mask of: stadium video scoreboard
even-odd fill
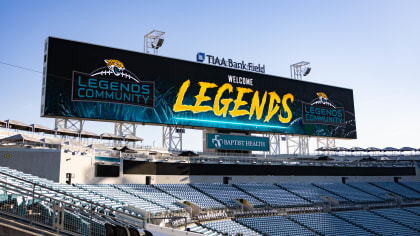
[[[146,123],[182,127],[227,129],[233,130],[346,138],[356,138],[356,128],[353,97],[353,91],[348,89],[239,70],[130,51],[49,37],[46,41],[45,47],[43,89],[41,111],[41,116],[52,117]]]

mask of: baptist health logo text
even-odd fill
[[[72,100],[77,101],[89,101],[115,103],[148,107],[154,108],[154,82],[142,81],[134,74],[127,70],[121,61],[113,59],[105,59],[106,67],[102,67],[89,74],[73,71],[73,87]]]
[[[202,52],[198,52],[196,56],[196,60],[199,62],[204,62],[206,57],[208,58],[207,63],[210,64],[222,66],[232,68],[245,70],[255,72],[261,73],[265,73],[265,65],[261,65],[259,64],[257,65],[253,63],[245,63],[243,60],[239,62],[235,61],[231,59],[220,58],[216,56],[208,55]]]
[[[215,135],[213,139],[212,140],[213,145],[217,148],[219,148],[223,145],[222,144],[223,139],[221,139],[220,140],[219,135]]]
[[[264,137],[246,136],[231,135],[217,134],[211,134],[207,134],[208,142],[208,148],[222,149],[239,150],[248,150],[263,151],[267,151],[269,147],[269,142],[268,138]]]

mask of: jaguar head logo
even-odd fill
[[[336,108],[336,107],[333,102],[329,100],[326,94],[327,93],[321,92],[317,92],[319,93],[316,93],[318,97],[318,99],[314,99],[311,104],[312,105],[320,104],[322,105],[329,106],[335,108]]]
[[[318,92],[317,95],[319,99],[319,101],[323,104],[327,103],[328,102],[328,98],[326,94],[322,92]]]
[[[110,71],[112,71],[115,76],[119,76],[125,69],[125,68],[122,62],[118,60],[114,59],[106,59],[104,60],[106,64],[106,65]]]

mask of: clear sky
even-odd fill
[[[2,0],[0,10],[0,62],[7,63],[42,71],[44,41],[48,36],[52,36],[137,51],[143,51],[143,36],[154,29],[166,32],[164,46],[159,50],[160,55],[194,61],[197,51],[215,55],[264,64],[268,74],[290,77],[289,65],[303,60],[311,62],[312,72],[305,80],[348,88],[352,88],[354,92],[358,139],[353,141],[339,141],[338,145],[347,147],[356,146],[398,147],[409,146],[420,148],[420,106],[419,78],[420,62],[420,1],[397,0],[393,1],[374,0],[348,1],[216,1],[19,1]],[[54,127],[54,119],[40,118],[41,85],[42,81],[41,74],[0,64],[0,119],[15,119],[29,124],[37,123]],[[145,144],[161,144],[161,128],[140,126],[137,135],[145,139]],[[201,148],[201,132],[188,130],[184,138],[184,148],[196,150]],[[87,122],[85,129],[99,133],[113,132],[113,123]],[[310,149],[316,148],[312,142]]]

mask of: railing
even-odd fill
[[[113,150],[99,149],[95,149],[95,156],[108,157],[119,158],[121,154],[121,153],[122,152]]]
[[[121,158],[130,160],[155,161],[174,162],[197,163],[216,163],[223,164],[221,163],[240,164],[265,165],[290,165],[297,166],[295,165],[308,166],[330,166],[353,167],[410,167],[416,165],[412,160],[408,161],[399,161],[363,162],[355,160],[351,161],[336,160],[332,161],[315,160],[317,159],[310,160],[301,158],[296,158],[290,155],[286,155],[281,157],[262,157],[258,156],[248,157],[239,156],[235,157],[212,155],[214,156],[179,156],[173,155],[164,156],[141,154],[133,154],[123,153]]]
[[[119,228],[126,228],[132,230],[140,229],[144,227],[144,219],[122,211],[113,209],[76,196],[65,193],[6,173],[0,172],[0,213],[26,222],[31,225],[37,225],[54,231],[58,233],[63,233],[73,235],[105,235],[107,230]]]

